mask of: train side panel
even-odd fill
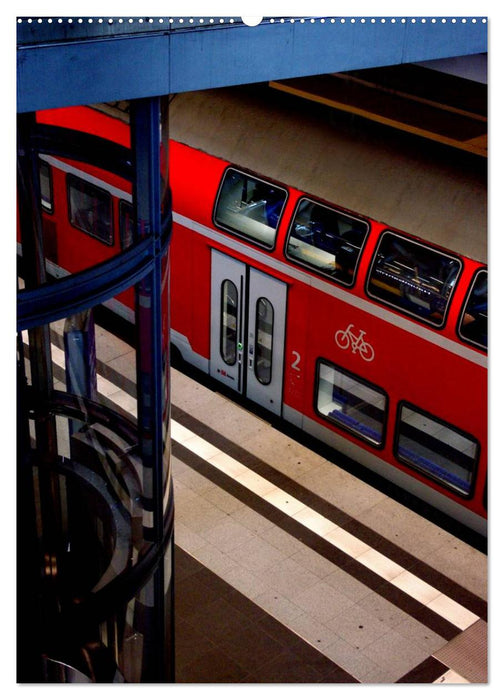
[[[211,290],[216,288],[212,260],[229,261],[229,267],[244,269],[243,306],[253,299],[262,312],[268,309],[266,277],[277,280],[284,291],[278,317],[285,318],[285,327],[274,341],[275,351],[282,342],[280,411],[287,420],[483,533],[485,529],[486,511],[487,417],[486,352],[460,340],[457,328],[471,283],[482,264],[438,248],[439,255],[453,261],[459,276],[451,281],[448,310],[443,319],[422,318],[420,305],[430,293],[428,284],[417,271],[405,283],[416,287],[416,316],[396,308],[402,289],[389,283],[385,275],[397,273],[387,260],[381,284],[389,296],[385,303],[371,295],[368,287],[382,241],[396,239],[401,245],[433,247],[425,242],[281,184],[253,172],[243,185],[257,183],[282,195],[283,202],[275,223],[276,237],[269,238],[272,228],[253,224],[266,238],[252,241],[247,236],[214,224],[215,208],[225,173],[241,171],[229,162],[172,140],[170,144],[170,183],[173,195],[173,236],[171,244],[171,340],[185,360],[207,373],[211,372],[211,357],[217,325],[227,323],[228,339],[236,333],[222,299],[212,305]],[[131,215],[131,185],[121,178],[65,159],[45,158],[52,171],[53,210],[43,212],[48,263],[60,274],[73,273],[113,256],[129,245],[124,213]],[[338,269],[335,255],[297,236],[295,248],[289,247],[291,222],[308,200],[325,210],[342,212],[366,230],[359,259],[353,257],[353,274],[339,282],[332,274]],[[271,370],[271,338],[266,314],[258,323],[255,339],[252,332],[238,342],[243,364],[253,367],[254,347],[262,344],[261,363]],[[109,116],[103,121],[92,111],[90,130],[127,145],[124,123],[114,134]],[[133,290],[127,290],[114,308],[132,320]],[[62,124],[86,131],[86,115],[72,109]],[[332,272],[314,269],[310,258],[296,259],[296,246],[325,261]],[[71,184],[75,191],[75,209],[88,207],[88,224],[72,220]],[[245,332],[251,331],[254,309],[248,308],[243,317]],[[263,296],[248,285],[252,278],[265,281]],[[89,222],[106,220],[110,233],[95,230]],[[245,375],[239,390],[246,396],[248,380]],[[258,383],[268,384],[267,372]],[[46,118],[57,121],[53,113]]]

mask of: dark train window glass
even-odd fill
[[[234,283],[230,280],[226,280],[222,283],[221,290],[221,331],[220,336],[221,340],[220,345],[222,358],[226,364],[231,366],[235,364],[237,359],[238,327],[238,291]]]
[[[316,407],[317,413],[331,422],[348,431],[376,447],[382,446],[384,442],[387,407],[387,397],[385,392],[380,388],[365,381],[360,378],[325,361],[320,360],[317,367],[316,388]]]
[[[349,285],[353,283],[361,251],[369,228],[367,223],[307,199],[303,198],[299,203],[289,233],[286,251],[287,257],[328,275],[339,282]]]
[[[133,209],[132,205],[124,200],[120,200],[119,205],[119,232],[121,245],[121,249],[124,250],[128,249],[134,242],[134,232]]]
[[[488,275],[486,270],[480,270],[476,275],[464,306],[459,325],[459,334],[463,339],[480,347],[486,349],[487,345],[488,287]]]
[[[406,313],[437,327],[441,327],[444,323],[450,299],[461,268],[460,261],[446,254],[419,243],[387,231],[381,238],[368,279],[367,290],[370,296],[397,308]]]
[[[272,378],[272,362],[274,313],[272,304],[267,298],[258,298],[256,306],[256,327],[255,350],[254,369],[256,378],[261,384],[266,385],[270,383]]]
[[[53,211],[53,197],[52,182],[51,169],[48,163],[39,160],[39,174],[40,182],[41,202],[43,210],[52,213]]]
[[[109,193],[82,179],[70,174],[67,177],[68,204],[69,220],[72,225],[108,245],[113,245],[112,200]]]
[[[217,225],[246,237],[263,246],[271,249],[274,247],[279,221],[287,196],[286,191],[269,183],[229,168],[225,174],[218,197],[215,210],[214,220]]]
[[[479,452],[478,443],[472,437],[445,423],[403,402],[399,409],[396,442],[396,453],[399,460],[416,470],[463,496],[469,496],[472,490]]]

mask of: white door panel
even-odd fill
[[[227,386],[239,392],[278,415],[281,415],[283,376],[283,358],[287,288],[284,283],[213,249],[212,253],[210,374]]]
[[[249,279],[247,353],[247,397],[280,416],[282,397],[284,342],[286,302],[286,285],[272,277],[251,268]]]
[[[222,382],[227,386],[239,392],[243,391],[243,369],[242,354],[244,329],[243,324],[243,309],[246,274],[246,265],[214,250],[212,254],[211,309],[211,337],[210,360],[210,375]]]

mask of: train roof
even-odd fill
[[[170,134],[171,138],[318,197],[481,262],[487,262],[487,164],[485,159],[377,124],[283,94],[264,86],[247,86],[183,93],[173,96],[170,105]]]

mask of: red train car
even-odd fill
[[[393,137],[377,143],[353,131],[318,123],[314,115],[303,116],[231,91],[209,91],[203,94],[178,95],[171,104],[170,180],[173,199],[174,230],[171,246],[171,343],[185,360],[230,388],[385,477],[478,532],[486,534],[487,444],[487,360],[486,353],[487,271],[485,261],[485,185],[459,163],[437,167],[432,155],[393,146]],[[49,268],[60,276],[125,249],[131,239],[131,200],[129,183],[94,168],[46,157],[41,161],[45,225]],[[84,107],[65,112],[73,127],[127,143],[127,125]],[[114,310],[130,319],[130,299],[114,299]],[[40,117],[58,124],[60,110]],[[399,225],[409,217],[411,228]]]

